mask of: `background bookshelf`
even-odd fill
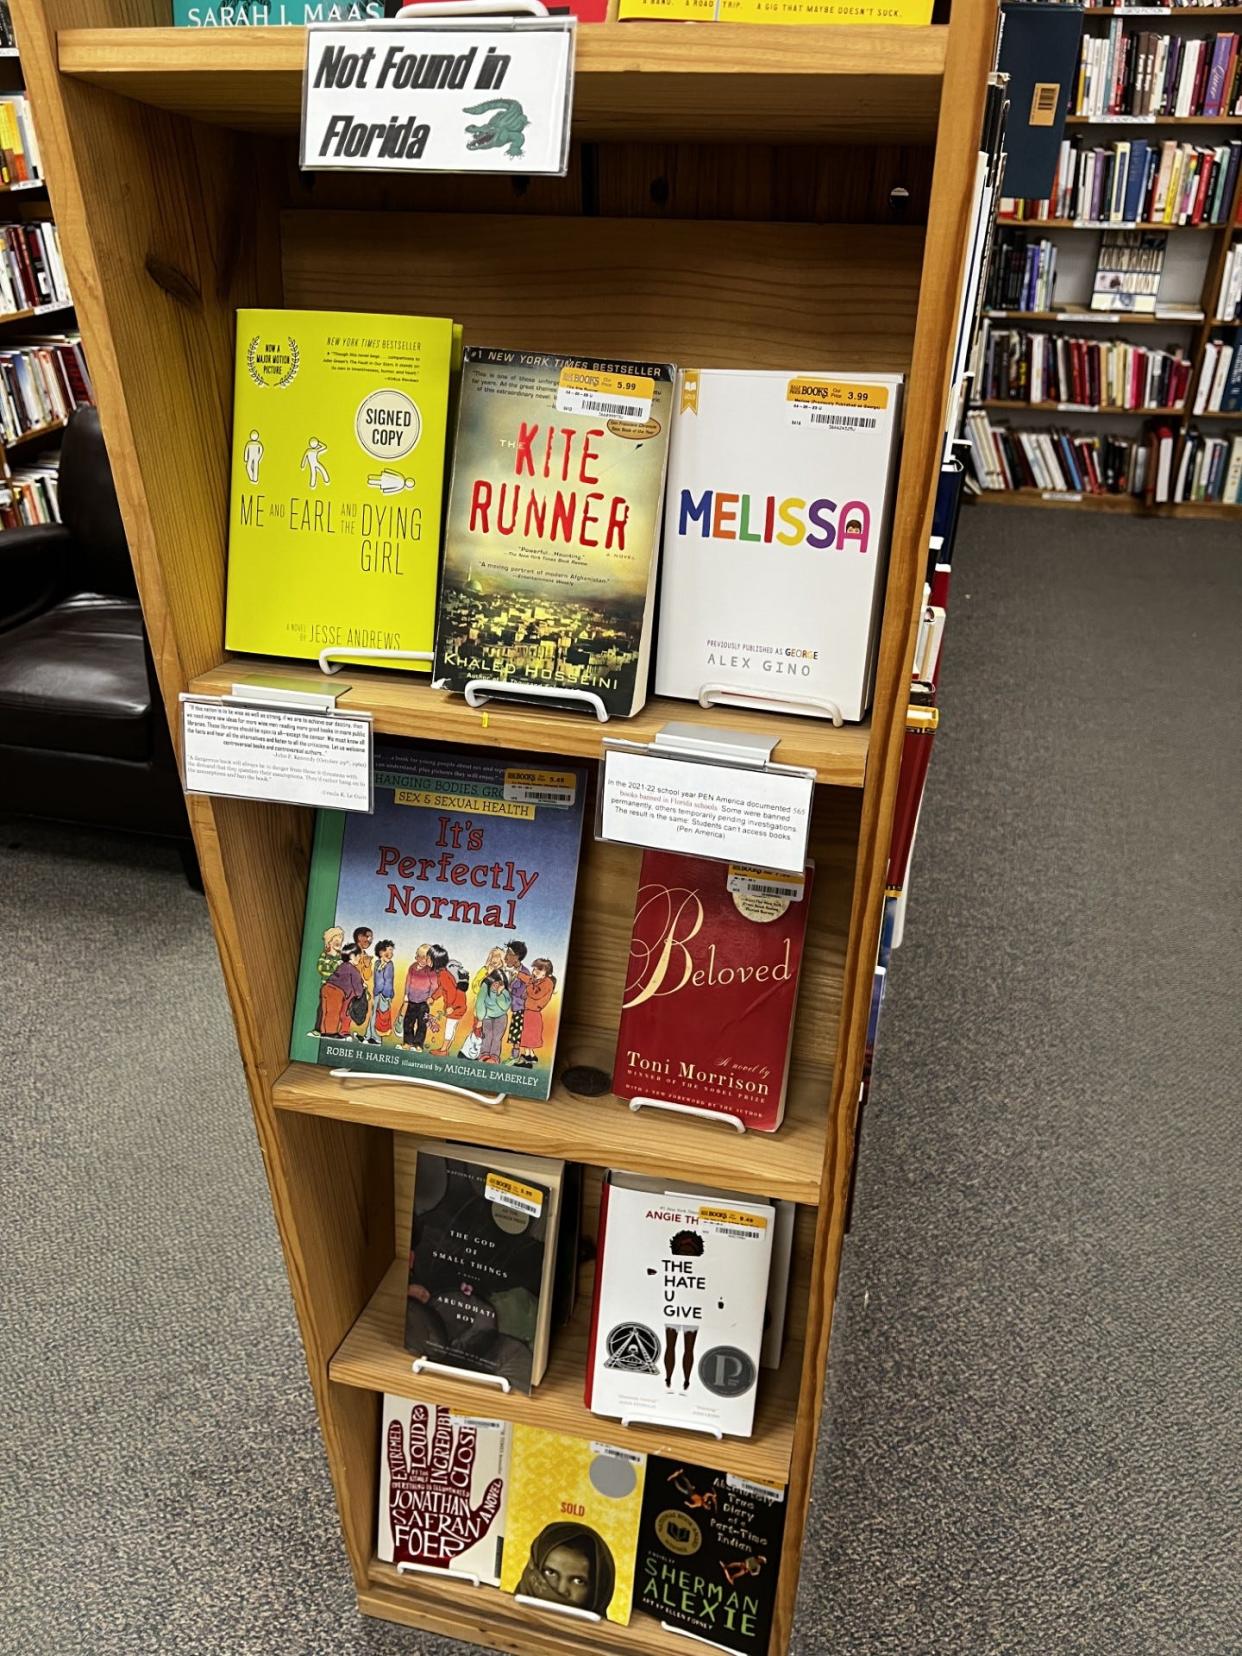
[[[1045,204],[1002,202],[1000,227],[1027,232],[1028,240],[1046,236],[1056,249],[1056,284],[1050,307],[1027,311],[991,308],[983,314],[994,327],[1027,329],[1094,342],[1121,341],[1143,348],[1182,352],[1190,365],[1189,387],[1183,402],[1170,410],[1142,407],[1123,410],[1058,401],[1039,404],[976,395],[970,404],[1013,431],[1061,431],[1142,441],[1146,422],[1158,417],[1175,432],[1173,475],[1188,437],[1194,429],[1211,438],[1231,433],[1238,416],[1218,411],[1193,412],[1210,340],[1239,338],[1237,321],[1216,319],[1224,262],[1230,246],[1241,240],[1242,172],[1240,168],[1220,223],[1176,225],[1141,221],[1124,227],[1168,231],[1156,316],[1092,312],[1089,307],[1097,256],[1107,226],[1072,218],[1026,216],[1048,211]],[[1242,137],[1242,120],[1236,112],[1242,81],[1238,76],[1226,111],[1218,115],[1076,113],[1083,101],[1080,83],[1071,88],[1067,133],[1087,144],[1109,145],[1143,137],[1153,142],[1176,139],[1216,146]],[[1117,25],[1134,32],[1151,30],[1183,41],[1242,31],[1242,6],[1090,7],[1085,7],[1080,67],[1089,42],[1105,40]],[[1242,518],[1242,505],[1221,501],[1179,501],[1156,507],[1134,497],[1069,488],[1015,489],[984,487],[969,498],[993,505],[1029,504],[1190,517]]]
[[[364,1612],[517,1653],[598,1651],[684,1656],[694,1647],[641,1616],[628,1627],[567,1623],[461,1581],[400,1576],[375,1558],[375,1518],[381,1393],[461,1401],[456,1382],[412,1375],[394,1315],[409,1212],[409,1143],[428,1133],[582,1160],[590,1209],[607,1165],[790,1196],[797,1204],[790,1317],[782,1366],[761,1390],[755,1435],[726,1443],[646,1425],[633,1442],[788,1482],[789,1505],[772,1653],[788,1651],[848,1191],[890,838],[946,407],[996,10],[987,0],[956,0],[948,26],[851,28],[604,24],[581,28],[572,163],[567,179],[300,176],[295,163],[302,31],[171,31],[159,0],[16,0],[17,17],[107,438],[163,695],[175,732],[181,692],[213,689],[267,663],[229,661],[222,646],[235,309],[243,304],[453,314],[471,342],[750,368],[816,363],[909,374],[904,435],[872,716],[860,727],[656,702],[607,733],[642,738],[670,718],[766,730],[779,738],[775,759],[816,769],[813,851],[817,864],[788,1117],[777,1135],[736,1138],[720,1124],[632,1114],[619,1098],[578,1099],[559,1083],[550,1104],[478,1108],[414,1086],[344,1084],[287,1058],[312,816],[296,808],[195,797],[190,812],[359,1604]],[[598,757],[600,726],[576,716],[492,705],[483,714],[411,677],[349,668],[343,705],[370,709],[380,733],[508,751]],[[599,1062],[611,1053],[638,852],[587,841],[557,1064]],[[627,1430],[582,1408],[581,1322],[555,1347],[549,1378],[530,1398],[488,1394],[488,1410],[611,1441]]]

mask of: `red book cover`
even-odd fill
[[[907,721],[897,793],[894,809],[886,886],[896,890],[904,885],[913,838],[939,715],[937,708],[912,708],[907,711]]]
[[[749,1130],[774,1132],[783,1117],[788,1060],[814,870],[809,864],[801,876],[773,873],[650,850],[642,858],[612,1086],[621,1098],[645,1097],[737,1115]]]

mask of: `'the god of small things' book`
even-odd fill
[[[903,383],[901,377],[818,370],[756,371],[682,369],[679,374],[665,502],[662,598],[655,687],[658,694],[695,700],[711,685],[736,705],[767,702],[803,714],[861,719],[868,705],[888,546]]]

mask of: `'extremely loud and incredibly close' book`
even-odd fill
[[[770,1203],[731,1193],[696,1189],[616,1171],[608,1173],[601,1190],[597,1267],[585,1394],[586,1407],[600,1414],[744,1436],[752,1433],[776,1211]]]
[[[597,696],[610,715],[629,716],[644,704],[674,369],[668,364],[610,362],[472,347],[465,354],[446,532],[436,646],[435,679],[455,691],[475,680],[587,692]]]
[[[381,649],[430,652],[433,638],[441,523],[447,413],[456,329],[450,320],[346,312],[242,309],[237,316],[225,643],[233,650],[314,659],[324,650]]]
[[[648,1456],[635,1585],[635,1608],[676,1629],[743,1656],[767,1656],[786,1514],[785,1489],[673,1459]]]
[[[417,1403],[385,1393],[379,1474],[377,1552],[381,1561],[465,1574],[494,1587],[499,1582],[511,1431],[507,1422],[475,1416],[458,1416],[442,1405]]]
[[[859,720],[867,709],[887,556],[903,387],[902,377],[813,371],[682,370],[674,422],[665,509],[662,591],[655,687],[658,694],[695,700],[711,685],[736,705],[769,700],[794,712]]]
[[[405,1328],[406,1349],[439,1365],[507,1379],[512,1387],[529,1393],[546,1372],[551,1322],[564,1162],[428,1140],[417,1146]]]
[[[641,866],[613,1076],[613,1091],[623,1098],[646,1097],[734,1114],[751,1130],[773,1132],[783,1119],[789,1055],[813,875],[809,864],[800,875],[788,875],[663,852],[646,851]]]
[[[561,1011],[581,837],[585,775],[578,769],[517,766],[472,752],[418,750],[393,743],[374,749],[374,814],[320,811],[316,826],[290,1052],[295,1060],[384,1074],[400,1074],[539,1099],[548,1098]]]
[[[556,1607],[625,1625],[629,1623],[635,1576],[635,1556],[641,1515],[646,1455],[638,1452],[518,1423],[514,1424],[505,1544],[501,1573],[501,1589],[541,1606]]]

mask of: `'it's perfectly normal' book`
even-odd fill
[[[430,652],[433,643],[451,369],[460,331],[447,319],[318,311],[242,309],[237,320],[225,643],[232,650],[315,660],[322,650],[377,649]],[[427,664],[394,661],[393,667],[427,671]]]
[[[417,750],[392,744],[374,750],[374,814],[320,811],[316,825],[290,1051],[294,1060],[383,1074],[398,1074],[541,1099],[548,1098],[561,1015],[582,829],[586,774],[574,768],[520,767],[467,752]]]

